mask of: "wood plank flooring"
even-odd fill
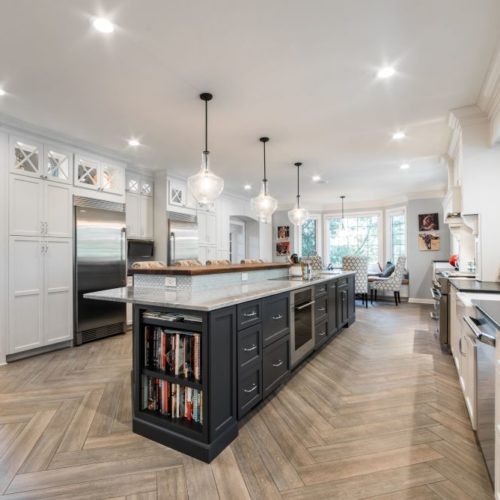
[[[493,497],[483,461],[470,425],[451,356],[442,353],[431,329],[426,306],[381,304],[365,309],[357,308],[357,321],[298,371],[290,381],[242,423],[239,436],[210,466],[131,433],[130,391],[131,334],[0,366],[0,496],[10,499],[232,499],[374,499],[381,500],[420,499],[488,499]]]

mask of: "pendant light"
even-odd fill
[[[278,205],[277,200],[268,193],[268,181],[266,175],[266,144],[270,139],[267,137],[263,137],[259,139],[263,144],[263,155],[264,175],[259,195],[251,199],[251,203],[252,209],[256,215],[257,219],[261,222],[268,223],[272,222],[272,215],[276,210]]]
[[[349,235],[347,229],[345,225],[344,208],[344,203],[345,195],[341,195],[340,197],[341,199],[342,209],[341,222],[341,226],[337,233],[338,238],[343,241],[347,240]]]
[[[199,98],[205,102],[205,148],[202,154],[202,159],[200,171],[196,174],[188,177],[188,187],[193,196],[200,205],[206,207],[210,207],[221,194],[224,187],[224,180],[220,177],[216,175],[210,170],[209,163],[208,138],[208,102],[214,97],[209,93],[202,93]]]
[[[288,212],[288,216],[291,223],[295,225],[300,226],[309,218],[309,212],[304,208],[300,207],[300,179],[299,174],[302,163],[298,162],[294,164],[297,168],[297,189],[296,204],[295,208]]]

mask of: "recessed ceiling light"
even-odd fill
[[[100,17],[93,20],[93,27],[100,32],[108,34],[113,32],[114,30],[114,26],[112,22],[105,18]]]
[[[396,72],[393,66],[387,66],[380,69],[377,74],[377,77],[381,79],[386,79],[392,77]]]
[[[250,184],[246,184],[245,186],[244,184],[244,189],[247,190],[247,191],[252,189],[252,186]]]
[[[4,89],[0,88],[0,96],[4,96],[6,95],[6,91]]]
[[[401,165],[400,168],[401,170],[405,170],[410,168],[410,165],[407,163],[405,163]]]
[[[136,139],[133,138],[128,140],[128,145],[134,147],[140,146],[140,141]]]
[[[405,138],[406,136],[406,134],[402,131],[396,131],[392,136],[393,139],[396,140],[400,140]]]
[[[318,175],[314,175],[312,178],[312,181],[315,182],[319,182],[321,179],[322,178]]]

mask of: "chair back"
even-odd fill
[[[368,257],[360,256],[344,256],[342,260],[342,271],[355,271],[355,293],[368,293]]]
[[[406,261],[406,257],[402,256],[398,258],[396,264],[395,269],[392,275],[388,279],[393,287],[392,290],[395,291],[400,291],[402,284],[403,277]]]
[[[303,258],[302,260],[307,263],[310,263],[313,271],[322,271],[323,269],[323,264],[321,256],[315,255],[311,255],[313,256],[308,256]]]

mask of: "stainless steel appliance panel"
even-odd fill
[[[168,214],[168,246],[167,259],[168,265],[172,265],[181,260],[198,260],[199,244],[198,226],[196,217],[169,212]]]
[[[291,363],[292,367],[308,355],[314,348],[315,341],[314,328],[314,295],[312,286],[291,293],[290,300],[290,343]]]
[[[125,304],[87,300],[83,298],[83,294],[95,291],[126,286],[126,236],[125,213],[111,210],[86,206],[75,206],[75,341],[77,345],[86,341],[87,332],[90,340],[107,336],[106,331],[110,334],[115,334],[125,330],[126,316],[126,309]]]

